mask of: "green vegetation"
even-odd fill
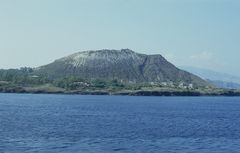
[[[84,79],[80,77],[71,76],[67,77],[52,79],[45,76],[41,76],[34,74],[34,69],[30,68],[22,68],[20,69],[0,70],[0,92],[15,93],[49,93],[84,94],[105,94],[128,95],[143,95],[148,96],[152,95],[159,96],[189,96],[214,95],[218,96],[221,95],[236,96],[240,96],[240,92],[236,90],[221,89],[208,86],[204,88],[194,87],[193,86],[181,83],[163,82],[138,83],[128,82],[121,81],[116,79],[112,80],[94,79]]]

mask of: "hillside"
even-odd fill
[[[79,77],[85,79],[118,80],[122,82],[132,83],[130,82],[139,83],[148,83],[152,82],[157,83],[171,83],[178,84],[182,83],[187,85],[192,84],[195,86],[200,87],[206,86],[209,84],[200,78],[192,74],[185,71],[179,69],[172,64],[168,62],[165,58],[160,55],[150,55],[140,54],[128,49],[124,49],[120,50],[107,50],[87,51],[79,52],[63,58],[57,60],[47,65],[39,67],[35,72],[36,75],[42,75],[52,79],[61,78],[72,76]]]

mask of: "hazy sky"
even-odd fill
[[[149,54],[161,54],[176,65],[186,65],[216,70],[240,76],[240,0],[0,0],[0,68],[16,68],[24,66],[34,67],[49,63],[58,58],[75,52],[84,50],[129,48],[138,52]]]

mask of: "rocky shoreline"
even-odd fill
[[[63,94],[72,95],[70,94],[79,95],[113,95],[132,96],[240,96],[240,92],[235,90],[225,90],[220,92],[214,91],[209,92],[197,91],[182,91],[174,90],[176,91],[168,90],[170,91],[164,90],[165,91],[149,90],[135,90],[111,91],[98,90],[94,91],[77,91],[57,90],[53,91],[49,90],[32,90],[21,88],[14,88],[10,89],[4,89],[6,90],[0,89],[0,93],[13,93],[32,94]]]

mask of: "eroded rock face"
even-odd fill
[[[208,84],[205,81],[198,77],[187,72],[181,70],[176,67],[160,55],[150,55],[140,54],[128,49],[123,49],[121,50],[107,50],[87,51],[79,52],[63,58],[57,60],[50,64],[41,67],[37,69],[37,73],[43,74],[53,78],[71,76],[77,76],[82,78],[91,79],[107,79],[111,80],[116,79],[125,81],[138,82],[177,82],[192,83],[198,86],[204,86]]]

